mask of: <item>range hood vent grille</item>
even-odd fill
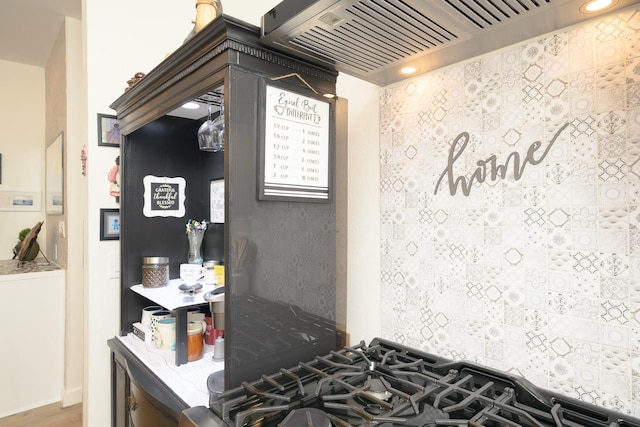
[[[405,78],[398,71],[407,65],[415,66],[424,72],[486,53],[593,18],[578,11],[584,0],[285,0],[262,17],[262,41],[275,48],[382,86]],[[618,0],[615,10],[633,4],[638,0]]]
[[[484,29],[493,25],[497,25],[507,20],[542,8],[546,5],[552,2],[548,0],[540,2],[535,0],[508,0],[494,1],[490,0],[486,1],[472,0],[445,0],[445,3],[449,5],[462,19],[466,19],[470,24],[480,29]]]
[[[311,26],[307,31],[300,33],[289,40],[291,44],[319,55],[327,55],[337,62],[344,63],[355,69],[369,72],[450,42],[458,37],[452,31],[431,20],[428,16],[400,0],[363,0],[344,8],[342,17],[330,12],[321,16],[318,21],[320,25]]]

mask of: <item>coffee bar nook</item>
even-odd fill
[[[260,29],[223,14],[191,38],[113,102],[123,137],[121,147],[121,314],[119,335],[108,341],[112,354],[113,425],[124,426],[155,418],[155,425],[180,422],[189,408],[208,407],[210,391],[225,390],[336,348],[336,219],[335,186],[336,100],[322,95],[334,94],[337,73],[267,48],[259,42]],[[192,325],[204,346],[192,355]],[[174,342],[167,342],[162,329],[175,328]],[[189,102],[200,105],[196,114],[182,106]]]

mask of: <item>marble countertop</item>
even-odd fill
[[[171,389],[186,403],[191,407],[198,406],[209,406],[209,392],[207,386],[207,379],[210,374],[224,369],[224,361],[213,361],[214,346],[204,345],[203,357],[199,360],[178,366],[175,365],[175,352],[170,350],[160,350],[152,343],[146,343],[131,334],[116,337],[135,355],[162,381]]]
[[[204,295],[208,292],[218,288],[218,286],[205,284],[201,290],[192,295],[186,294],[178,288],[180,285],[186,283],[180,279],[171,279],[167,286],[155,288],[146,288],[139,284],[132,286],[131,290],[141,295],[168,310],[173,310],[177,308],[208,303],[208,301],[204,299]],[[225,293],[220,293],[211,299],[211,301],[224,301]]]
[[[21,262],[16,259],[10,260],[0,260],[0,275],[6,275],[30,273],[45,272],[53,271],[62,269],[57,265],[48,261],[44,258],[40,257],[35,259],[34,261],[27,261]]]

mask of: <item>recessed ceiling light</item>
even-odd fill
[[[579,10],[583,13],[593,13],[601,11],[610,7],[616,4],[618,0],[590,0],[582,5]]]
[[[198,103],[194,102],[188,102],[184,104],[183,103],[182,108],[189,109],[197,109],[201,106]]]
[[[403,67],[400,71],[401,73],[406,75],[415,73],[419,70],[417,67],[411,66],[406,66],[408,67]]]

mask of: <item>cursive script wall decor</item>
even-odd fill
[[[514,178],[517,182],[522,176],[525,168],[527,164],[537,165],[544,160],[561,133],[568,127],[569,123],[565,123],[554,135],[549,144],[537,159],[534,154],[541,148],[542,142],[536,141],[530,145],[522,161],[521,156],[518,152],[513,152],[509,154],[503,164],[498,164],[496,155],[491,156],[485,160],[480,160],[476,162],[478,167],[473,171],[469,177],[461,176],[455,177],[453,171],[455,162],[463,153],[469,141],[469,136],[468,132],[462,132],[456,137],[450,147],[447,166],[439,177],[434,190],[434,195],[437,194],[443,179],[447,177],[450,194],[455,196],[459,185],[465,197],[469,195],[474,182],[482,183],[487,180],[495,181],[498,179],[505,179],[509,171],[512,170]]]

